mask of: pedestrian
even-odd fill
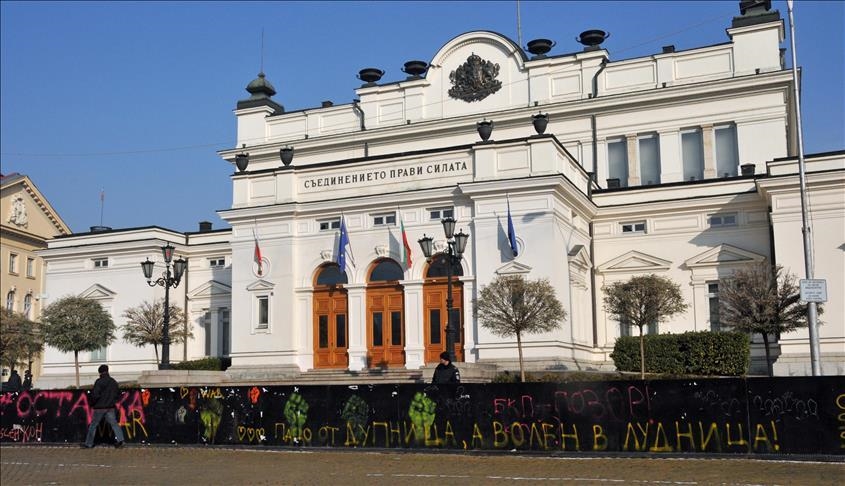
[[[18,371],[13,369],[10,374],[9,378],[6,384],[6,391],[13,392],[19,392],[21,389],[21,379]]]
[[[444,352],[440,354],[440,362],[433,373],[432,384],[453,384],[460,383],[460,374],[458,369],[452,362],[448,352]]]
[[[115,405],[119,397],[120,393],[119,387],[117,381],[109,375],[109,366],[104,364],[97,368],[100,376],[96,381],[90,395],[90,402],[94,411],[94,415],[88,430],[85,442],[81,447],[86,448],[90,448],[94,447],[94,437],[98,426],[104,418],[111,427],[115,436],[115,447],[119,448],[123,446],[124,438],[122,431],[116,420]]]
[[[22,387],[23,390],[27,391],[32,389],[32,374],[30,368],[25,371]]]

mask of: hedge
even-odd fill
[[[185,361],[172,364],[172,369],[183,370],[198,370],[221,371],[225,371],[228,367],[231,361],[229,359],[225,359],[226,362],[220,358],[212,357],[208,357],[191,361]]]
[[[650,373],[661,373],[677,375],[701,375],[740,376],[745,374],[748,368],[750,353],[750,343],[748,334],[736,332],[717,332],[704,331],[679,334],[645,335],[644,340],[646,371]],[[619,337],[610,356],[619,371],[628,372],[640,372],[639,336]]]

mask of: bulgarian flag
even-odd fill
[[[261,276],[263,275],[263,261],[258,239],[254,229],[253,231],[254,237],[254,261],[257,265],[258,275]]]
[[[405,264],[406,268],[411,268],[412,264],[411,248],[408,241],[407,234],[404,228],[404,224],[400,214],[400,224],[402,240],[403,247],[402,250],[402,262]]]

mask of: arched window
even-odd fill
[[[316,280],[316,285],[322,285],[329,286],[343,284],[348,284],[348,279],[346,273],[341,271],[339,266],[335,264],[327,265],[321,268]]]
[[[443,253],[439,253],[432,257],[432,260],[426,272],[426,278],[443,278],[447,277],[447,268],[449,257]],[[452,277],[463,276],[462,267],[457,261],[452,266]]]
[[[6,311],[10,313],[14,310],[15,291],[14,290],[10,290],[7,294],[6,301]]]
[[[369,282],[392,281],[402,280],[404,277],[404,273],[399,265],[394,260],[385,259],[378,262],[371,272]]]
[[[24,305],[23,312],[25,316],[28,320],[32,318],[31,314],[32,306],[32,296],[31,294],[27,294],[24,298]]]

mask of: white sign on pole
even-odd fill
[[[800,299],[805,302],[810,302],[823,303],[827,301],[827,296],[826,279],[800,279]]]

